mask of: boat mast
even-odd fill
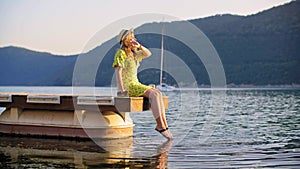
[[[160,85],[162,85],[163,67],[164,55],[163,51],[164,53],[164,38],[163,40],[164,36],[164,24],[162,21],[162,34],[161,49],[161,60],[160,75]]]

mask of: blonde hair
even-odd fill
[[[134,56],[134,52],[132,50],[129,46],[125,45],[125,42],[129,41],[130,39],[134,38],[134,35],[131,33],[127,35],[123,40],[121,46],[121,50],[122,48],[125,52],[127,56],[132,57]]]

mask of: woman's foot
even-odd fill
[[[160,130],[156,128],[154,129],[157,131],[163,136],[169,140],[172,140],[173,138],[173,137],[167,129],[162,129]]]
[[[173,138],[173,137],[168,127],[166,129],[170,136]]]

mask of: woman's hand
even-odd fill
[[[129,44],[131,48],[137,48],[141,50],[142,49],[142,45],[138,42],[137,41],[137,40],[133,38],[129,40]]]
[[[117,96],[124,97],[128,96],[128,91],[119,91],[118,93],[117,91]]]
[[[142,58],[146,58],[150,56],[151,56],[151,52],[146,48],[144,47],[138,42],[137,41],[135,38],[131,38],[127,43],[128,47],[132,49],[130,50],[136,51],[136,49],[138,49],[142,51]]]

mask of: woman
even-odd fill
[[[118,96],[122,96],[137,97],[141,96],[149,98],[152,112],[157,124],[155,130],[162,134],[166,138],[169,140],[173,139],[172,135],[170,131],[166,120],[164,104],[162,95],[160,91],[152,87],[144,85],[140,83],[137,77],[137,69],[142,59],[149,57],[151,53],[148,49],[141,45],[135,38],[133,29],[128,30],[122,30],[118,36],[117,39],[121,46],[119,50],[115,53],[114,61],[112,67],[115,69],[118,88]]]

